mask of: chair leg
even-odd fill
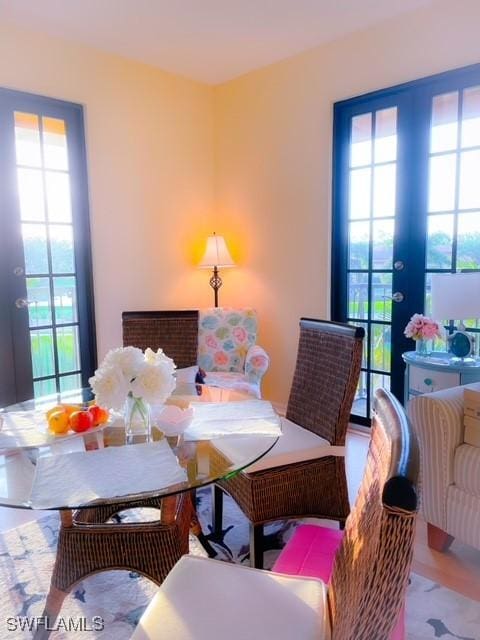
[[[214,536],[218,536],[222,533],[223,519],[223,490],[215,484],[212,487],[212,532]]]
[[[59,614],[65,598],[69,594],[51,585],[48,593],[44,610],[41,618],[44,622],[43,626],[39,624],[34,635],[34,640],[47,640],[49,637]]]
[[[432,549],[441,552],[448,550],[454,539],[455,538],[441,529],[430,523],[427,523],[427,528],[428,546]]]
[[[250,565],[255,568],[259,569],[263,569],[263,535],[264,529],[263,524],[259,524],[255,525],[250,522]]]

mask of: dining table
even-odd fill
[[[106,424],[85,432],[56,436],[49,432],[45,415],[47,410],[59,403],[86,402],[92,398],[90,390],[82,389],[19,403],[0,410],[0,506],[21,509],[59,511],[60,523],[56,557],[44,612],[45,623],[38,628],[34,637],[38,640],[49,637],[65,597],[75,584],[94,573],[114,569],[123,569],[143,574],[159,585],[182,554],[188,553],[188,528],[198,537],[212,556],[212,549],[196,517],[195,490],[241,472],[266,454],[275,444],[281,434],[280,422],[270,404],[238,391],[195,384],[180,384],[167,402],[181,408],[193,407],[193,421],[183,434],[167,437],[152,419],[151,437],[140,436],[134,443],[127,443],[122,416],[113,414]],[[143,522],[142,515],[146,508],[155,508],[155,517]],[[125,521],[121,515],[127,511],[134,516]]]

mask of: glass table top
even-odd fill
[[[52,460],[52,456],[65,455],[80,455],[83,461],[91,453],[101,453],[101,449],[112,449],[105,458],[96,456],[95,460],[109,460],[104,473],[120,474],[123,481],[131,472],[131,468],[119,469],[115,463],[117,457],[120,464],[133,445],[126,445],[123,425],[117,421],[113,425],[108,424],[103,428],[63,438],[52,438],[52,443],[45,446],[28,446],[20,448],[0,449],[0,505],[28,509],[46,508],[51,509],[71,509],[121,503],[154,497],[162,497],[204,486],[237,473],[257,461],[273,447],[279,437],[263,435],[234,435],[202,440],[188,441],[181,437],[168,438],[152,423],[152,440],[168,457],[169,464],[178,467],[173,485],[165,481],[165,473],[159,472],[159,487],[155,485],[156,467],[153,461],[153,489],[136,493],[125,492],[125,482],[121,483],[118,491],[114,481],[107,497],[85,501],[73,497],[64,502],[56,496],[63,494],[43,483],[42,488],[42,508],[31,500],[36,471],[40,458],[49,458],[48,465]],[[178,387],[169,402],[184,408],[192,401],[214,403],[251,400],[252,396],[232,390],[196,385],[183,385]],[[38,410],[43,412],[60,402],[88,401],[91,397],[87,389],[56,396],[45,397],[13,405],[2,410],[0,415],[10,412]],[[82,480],[74,476],[80,487],[90,484],[88,479]],[[61,485],[62,478],[55,477],[51,484]],[[64,469],[68,469],[68,457],[62,459]],[[148,471],[152,474],[152,460]],[[39,466],[45,465],[44,459]]]

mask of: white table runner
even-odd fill
[[[192,422],[185,431],[185,440],[194,440],[211,439],[231,435],[262,436],[281,436],[281,422],[269,401],[255,400],[220,403],[192,402],[190,406],[195,410]]]
[[[32,508],[41,509],[80,505],[101,498],[105,499],[138,493],[158,490],[187,480],[186,471],[180,466],[166,440],[155,443],[147,443],[102,449],[86,452],[78,452],[61,455],[46,456],[38,458],[31,496]]]

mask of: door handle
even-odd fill
[[[29,303],[29,302],[27,299],[23,298],[17,298],[15,301],[15,306],[19,309],[25,308],[28,307]]]
[[[392,296],[392,300],[395,302],[399,303],[404,301],[404,294],[400,292],[395,292]]]

